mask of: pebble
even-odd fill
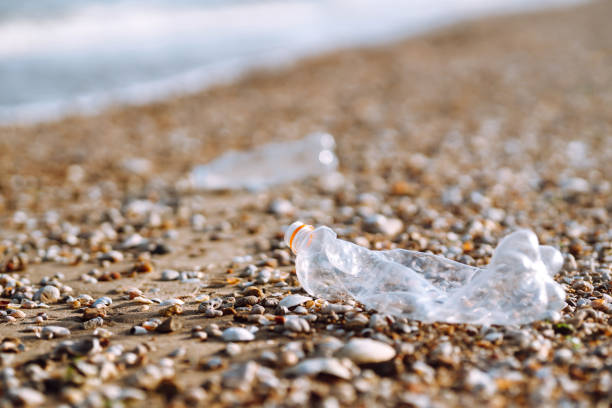
[[[182,327],[182,322],[178,319],[172,316],[164,320],[161,324],[156,327],[156,332],[163,333],[168,333],[177,331],[181,329]]]
[[[248,330],[244,328],[238,327],[231,327],[224,330],[221,336],[224,341],[231,342],[237,341],[240,342],[246,342],[254,340],[255,338],[254,334]]]
[[[341,348],[336,356],[348,358],[357,364],[361,364],[378,363],[388,361],[395,357],[396,352],[394,348],[382,342],[366,338],[352,338],[348,343]]]

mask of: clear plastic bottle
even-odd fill
[[[296,141],[269,143],[258,147],[250,151],[229,151],[217,159],[205,165],[196,166],[191,173],[191,179],[194,187],[198,189],[211,190],[227,190],[246,189],[254,191],[259,191],[271,186],[305,178],[306,177],[323,175],[336,169],[338,164],[337,158],[334,152],[335,141],[332,135],[325,133],[314,133]]]
[[[519,230],[505,237],[499,244],[489,265],[485,268],[472,267],[435,255],[400,249],[384,251],[373,251],[339,239],[330,228],[323,226],[315,229],[298,221],[286,229],[285,240],[296,255],[296,268],[299,281],[309,294],[330,300],[350,297],[381,313],[404,316],[425,322],[443,321],[452,323],[497,324],[503,325],[520,324],[553,317],[565,306],[565,291],[552,278],[562,266],[563,259],[559,251],[549,246],[540,246],[535,234],[528,230]]]

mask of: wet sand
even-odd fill
[[[235,83],[141,107],[120,107],[92,117],[74,117],[51,123],[0,128],[0,172],[3,272],[16,274],[18,289],[7,274],[2,277],[3,301],[32,295],[43,277],[61,274],[52,284],[62,288],[62,299],[48,308],[21,309],[26,317],[3,316],[0,337],[17,337],[26,350],[2,355],[3,367],[15,367],[18,385],[43,392],[46,406],[62,402],[96,406],[96,395],[114,398],[109,383],[132,390],[136,405],[195,404],[219,406],[244,404],[383,405],[550,404],[606,405],[611,397],[612,315],[610,226],[612,165],[612,49],[611,2],[602,2],[567,10],[496,18],[451,27],[413,39],[375,48],[343,51],[305,61],[279,71],[255,73]],[[378,250],[397,247],[433,252],[473,265],[486,265],[498,240],[519,226],[533,229],[542,243],[557,246],[565,256],[565,267],[555,278],[566,288],[568,305],[558,319],[519,327],[425,324],[402,318],[383,326],[369,324],[373,312],[349,303],[350,310],[331,317],[314,308],[307,313],[316,317],[306,334],[284,329],[282,317],[270,318],[271,325],[244,321],[248,312],[230,305],[229,296],[240,302],[247,281],[262,289],[266,317],[282,313],[265,300],[300,292],[290,252],[281,241],[283,228],[295,219],[336,228],[341,237]],[[343,183],[335,185],[311,179],[257,193],[207,193],[190,190],[185,178],[190,168],[233,148],[246,149],[270,141],[300,138],[316,130],[335,135]],[[320,355],[316,345],[325,344],[327,335],[345,342],[354,335],[392,344],[398,354],[393,360],[354,369],[349,380],[329,373],[314,377],[289,378],[285,370],[299,360]],[[83,294],[110,297],[114,303],[105,309],[104,327],[115,335],[101,342],[104,349],[77,359],[55,350],[62,339],[43,340],[26,331],[29,326],[59,325],[71,329],[69,340],[90,339],[94,329],[83,329],[83,309],[64,300]],[[182,328],[172,333],[129,334],[131,328],[159,315],[166,306],[140,304],[126,294],[131,287],[141,289],[145,298],[183,299]],[[226,354],[227,342],[215,336],[211,326],[258,326],[255,340],[245,343],[237,355]],[[233,364],[250,361],[271,369],[277,381],[266,384],[264,370],[244,370],[238,389],[222,377]],[[397,234],[366,224],[373,213],[400,220],[404,227]],[[225,316],[206,318],[199,306],[206,298],[222,297]],[[162,358],[181,347],[185,354],[170,358],[176,374],[146,374],[143,366],[167,367],[170,363]],[[136,234],[170,253],[156,255],[154,247],[122,248],[121,243]],[[161,281],[164,269],[190,273],[200,282]],[[2,398],[21,399],[7,390],[21,390],[4,375]],[[292,203],[286,211],[270,211],[270,205],[283,199]],[[192,327],[199,325],[209,338],[203,342],[192,337]],[[123,254],[120,262],[100,261],[114,249]],[[47,374],[33,375],[27,364],[39,364]],[[279,358],[274,363],[261,356],[266,349]],[[254,277],[242,272],[252,263],[258,267]],[[125,348],[115,356],[108,349],[118,344]],[[221,366],[213,370],[208,363],[218,356]],[[279,277],[264,281],[264,269]],[[41,323],[34,320],[41,311],[49,317]],[[102,374],[103,361],[116,368]],[[92,371],[74,364],[88,361]],[[136,362],[125,355],[135,348]],[[82,275],[97,276],[97,284]],[[119,279],[107,281],[113,271]]]

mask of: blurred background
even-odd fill
[[[293,62],[298,58],[350,46],[377,44],[447,24],[486,15],[529,10],[580,2],[576,0],[377,0],[199,0],[3,0],[0,5],[0,123],[30,122],[57,118],[71,112],[88,113],[115,102],[142,103],[186,92],[195,92],[212,83],[229,80],[249,69],[272,67]]]

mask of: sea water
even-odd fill
[[[344,47],[379,44],[444,25],[481,16],[577,3],[581,0],[329,0],[32,0],[3,0],[0,4],[0,123],[29,122],[53,119],[73,112],[84,113],[95,112],[114,102],[139,104],[177,94],[199,91],[208,85],[230,80],[253,68],[275,67],[308,56]]]

